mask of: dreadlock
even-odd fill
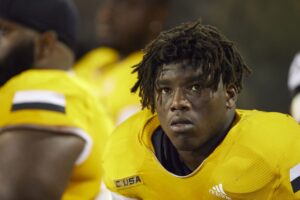
[[[155,87],[158,70],[164,65],[172,63],[179,63],[188,60],[189,66],[202,69],[203,74],[201,78],[205,87],[216,90],[221,77],[224,85],[232,85],[236,87],[238,94],[242,88],[243,73],[251,74],[251,70],[245,63],[243,59],[233,43],[220,33],[215,27],[207,25],[202,25],[199,21],[191,23],[184,23],[168,31],[162,32],[156,39],[146,46],[144,51],[145,53],[142,61],[134,67],[133,73],[138,72],[138,80],[130,91],[135,92],[139,89],[139,95],[141,98],[141,103],[143,108],[150,108],[152,112],[154,112],[155,102]]]

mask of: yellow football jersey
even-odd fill
[[[156,158],[151,139],[153,132],[160,126],[157,116],[149,114],[149,111],[142,111],[125,122],[114,132],[109,140],[104,157],[104,178],[106,186],[113,192],[115,199],[171,200],[180,200],[184,199],[195,200],[289,200],[300,199],[300,126],[289,116],[277,113],[237,110],[237,117],[231,129],[223,141],[199,167],[191,173],[185,176],[178,176],[166,170]]]
[[[135,52],[126,57],[127,58],[120,59],[119,54],[115,51],[109,48],[99,48],[92,51],[82,58],[74,67],[77,74],[84,79],[93,85],[96,94],[99,96],[100,100],[105,106],[113,121],[118,124],[131,115],[140,109],[140,102],[138,94],[132,94],[130,91],[137,79],[136,75],[131,73],[133,69],[131,68],[142,60],[142,52]]]
[[[87,86],[73,74],[58,70],[28,70],[14,77],[5,84],[0,90],[0,129],[4,129],[14,127],[30,127],[34,128],[56,130],[56,132],[67,132],[77,135],[86,141],[85,147],[77,160],[68,185],[63,195],[63,200],[90,200],[95,198],[99,192],[102,175],[102,167],[100,159],[102,155],[107,136],[112,129],[112,124],[108,118],[103,114],[103,110],[99,104],[97,98],[90,94],[91,92]]]

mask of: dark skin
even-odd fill
[[[189,169],[194,170],[199,166],[208,155],[210,155],[226,134],[230,127],[234,119],[237,95],[236,89],[232,86],[224,86],[221,80],[216,91],[204,87],[199,78],[202,72],[200,68],[195,69],[191,67],[185,62],[173,63],[163,66],[157,77],[157,84],[155,94],[155,106],[162,128],[177,150],[181,159]]]
[[[0,142],[0,176],[1,182],[0,199],[7,200],[36,200],[40,199],[51,200],[59,200],[66,187],[72,171],[74,164],[84,145],[84,141],[80,138],[69,134],[58,133],[45,130],[35,130],[18,128],[20,129],[5,131],[1,133]]]
[[[42,127],[34,127],[34,124],[31,128],[27,127],[13,127],[9,129],[2,129],[0,132],[0,177],[1,181],[0,192],[0,200],[60,200],[69,180],[72,170],[77,159],[84,147],[85,141],[81,138],[73,134],[65,132],[58,128]],[[14,58],[9,55],[17,55],[12,52],[18,50],[22,44],[29,43],[33,45],[32,55],[26,58],[33,61],[25,63],[32,63],[26,68],[40,68],[44,69],[50,67],[56,69],[69,69],[73,64],[73,60],[74,56],[71,50],[64,44],[57,40],[55,32],[49,31],[43,33],[39,33],[34,30],[11,21],[0,19],[0,30],[4,33],[0,35],[0,56],[2,63],[11,63],[10,68],[17,70],[21,63],[15,62],[6,62],[8,58]],[[12,73],[0,78],[4,83],[15,75]]]
[[[163,22],[164,22],[167,14],[167,10],[166,6],[158,3],[154,3],[150,0],[105,0],[103,5],[100,7],[97,19],[97,27],[100,40],[102,44],[116,49],[120,53],[121,57],[125,57],[134,51],[141,50],[147,42],[148,42],[158,35],[161,30]]]
[[[73,52],[64,44],[62,42],[58,41],[56,33],[52,31],[47,31],[41,34],[29,28],[23,26],[12,21],[6,20],[0,18],[0,86],[17,74],[30,68],[50,68],[67,70],[72,68],[74,60]]]
[[[13,76],[27,69],[33,65],[34,53],[34,45],[33,41],[28,39],[33,37],[32,32],[28,31],[22,31],[23,36],[21,37],[21,33],[15,30],[19,28],[12,23],[0,19],[0,86],[4,84]]]

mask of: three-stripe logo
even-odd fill
[[[231,198],[227,195],[223,189],[223,185],[221,184],[220,184],[213,186],[209,191],[210,195],[211,194],[227,200],[231,200]]]

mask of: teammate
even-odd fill
[[[100,188],[101,174],[101,156],[106,136],[112,127],[99,104],[97,98],[92,95],[88,87],[71,73],[66,71],[73,65],[74,55],[73,49],[75,42],[78,16],[75,8],[71,0],[0,0],[0,134],[0,200],[7,200],[90,200],[96,197]]]
[[[288,87],[293,96],[290,109],[291,113],[292,116],[300,123],[300,80],[300,53],[297,53],[290,67],[288,79]]]
[[[78,75],[85,79],[95,86],[95,92],[99,94],[101,100],[105,105],[115,124],[118,124],[132,114],[141,109],[138,96],[130,93],[130,89],[136,80],[136,76],[131,74],[132,66],[140,62],[143,56],[141,50],[145,45],[148,42],[158,35],[161,30],[167,14],[168,8],[168,0],[105,0],[99,12],[98,18],[98,34],[102,45],[98,48],[93,50],[86,55],[75,65],[75,69]]]
[[[225,38],[216,28],[196,22],[183,24],[163,33],[146,47],[144,59],[136,66],[135,71],[138,75],[138,80],[131,91],[138,91],[141,98],[142,106],[156,112],[151,115],[147,109],[130,118],[118,127],[109,140],[104,158],[104,178],[106,185],[111,191],[115,199],[126,199],[161,200],[165,199],[180,200],[184,199],[195,200],[250,200],[267,200],[300,199],[300,159],[299,155],[300,145],[300,128],[296,121],[287,115],[278,113],[236,109],[237,94],[241,91],[243,76],[251,72],[232,42]]]

